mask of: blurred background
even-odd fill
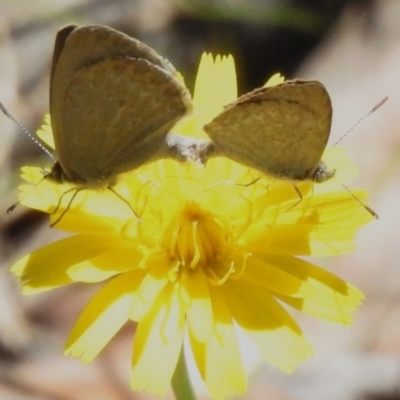
[[[140,39],[167,57],[184,75],[191,89],[202,51],[234,55],[238,72],[239,90],[243,93],[263,84],[270,75],[279,71],[289,78],[300,77],[322,81],[331,95],[334,112],[330,143],[334,143],[379,101],[388,95],[389,101],[359,125],[341,143],[360,167],[360,175],[348,186],[366,188],[371,194],[370,204],[380,217],[360,231],[356,253],[331,259],[314,260],[362,289],[367,297],[352,327],[340,327],[299,315],[297,319],[315,348],[316,356],[290,376],[281,373],[257,356],[256,352],[247,344],[243,349],[249,373],[249,392],[236,399],[303,400],[400,400],[400,104],[400,0],[60,0],[0,0],[0,99],[12,114],[33,133],[40,126],[44,114],[48,112],[48,80],[54,40],[57,30],[67,24],[105,24]],[[11,264],[30,251],[62,236],[54,229],[49,229],[46,215],[19,207],[9,216],[5,210],[16,201],[20,167],[25,164],[50,165],[41,150],[6,117],[0,115],[0,400],[67,400],[156,399],[149,394],[132,393],[128,386],[133,327],[127,326],[93,364],[84,367],[80,361],[62,356],[64,343],[77,315],[94,290],[77,285],[30,297],[21,297],[18,284],[9,271]],[[195,376],[201,398],[209,398]],[[173,399],[172,391],[163,398]]]

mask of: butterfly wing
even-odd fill
[[[192,107],[189,92],[176,76],[176,72],[172,65],[143,43],[110,28],[101,26],[86,26],[78,29],[72,26],[63,29],[57,36],[52,68],[50,87],[50,106],[53,134],[60,164],[68,179],[77,182],[87,182],[106,179],[114,174],[131,169],[150,159],[156,148],[162,144],[169,129]]]
[[[63,150],[68,156],[64,166],[69,171],[73,180],[78,181],[83,178],[86,182],[106,180],[119,173],[133,169],[152,159],[170,129],[187,110],[186,105],[181,96],[181,88],[169,74],[145,60],[126,58],[114,60],[107,60],[79,70],[72,80],[64,104],[63,122],[68,139],[63,144]]]
[[[229,106],[204,128],[220,153],[250,167],[255,168],[267,174],[291,180],[302,180],[311,177],[318,166],[329,137],[332,114],[331,101],[325,88],[320,82],[295,80],[286,82],[277,86],[266,88],[260,88],[242,96]]]

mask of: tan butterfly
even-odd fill
[[[324,86],[316,81],[293,80],[271,87],[262,87],[240,97],[234,102],[228,105],[220,114],[203,128],[215,144],[215,154],[222,154],[238,162],[261,171],[270,175],[289,180],[310,180],[321,182],[330,179],[336,171],[328,171],[321,158],[329,138],[332,115],[332,108],[330,98]]]
[[[95,25],[79,27],[68,26],[58,32],[55,43],[50,80],[50,105],[51,123],[58,160],[49,176],[57,181],[65,181],[86,186],[112,183],[117,174],[134,169],[147,162],[163,157],[165,151],[165,139],[172,126],[192,108],[190,95],[183,83],[178,78],[174,67],[152,49],[139,41],[108,27]]]

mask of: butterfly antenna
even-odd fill
[[[51,152],[44,147],[28,130],[25,126],[24,126],[12,116],[2,103],[0,101],[0,108],[3,113],[10,119],[34,142],[49,156],[55,161],[55,158]]]
[[[25,126],[24,126],[11,115],[4,105],[0,102],[0,108],[3,113],[10,119],[35,143],[49,156],[55,161],[54,155],[46,149],[28,130]],[[7,214],[8,214],[12,213],[17,206],[20,205],[23,200],[30,195],[35,188],[44,178],[42,178],[25,196],[13,204],[6,210]]]
[[[349,129],[333,146],[333,147],[338,145],[351,131],[353,131],[356,126],[360,124],[363,120],[374,112],[378,110],[388,99],[387,95],[385,98],[384,98],[380,101],[366,114],[355,123],[352,128]],[[342,183],[341,184],[344,188],[356,202],[357,202],[370,214],[375,218],[378,219],[378,215],[369,207],[356,197],[348,187]]]
[[[9,207],[6,211],[7,214],[11,214],[17,206],[21,204],[23,200],[29,196],[34,190],[46,177],[45,175],[41,180],[34,185],[28,193],[27,193],[20,199]]]
[[[355,196],[352,192],[347,186],[342,183],[341,184],[344,188],[351,196],[354,200],[358,203],[370,214],[376,219],[378,219],[379,218],[377,213],[374,211],[368,206]]]
[[[347,135],[351,132],[366,118],[374,112],[378,110],[388,99],[387,95],[385,98],[384,98],[379,102],[366,114],[357,121],[345,134],[341,136],[337,142],[331,147],[333,147],[337,146]]]

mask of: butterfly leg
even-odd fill
[[[291,206],[288,210],[289,211],[291,210],[299,204],[300,204],[303,199],[303,196],[299,189],[295,183],[293,183],[293,187],[297,194],[298,194],[299,198],[299,199],[295,204]]]
[[[54,227],[64,216],[71,206],[73,202],[77,195],[83,188],[71,188],[63,193],[60,198],[56,207],[52,214],[58,213],[57,212],[60,206],[65,195],[73,191],[75,191],[71,197],[67,205],[67,206],[56,220],[50,224],[50,227]]]
[[[139,222],[143,222],[141,218],[139,217],[137,213],[133,208],[129,202],[129,201],[124,198],[114,189],[112,185],[110,185],[106,187],[109,190],[128,206],[131,210]]]

